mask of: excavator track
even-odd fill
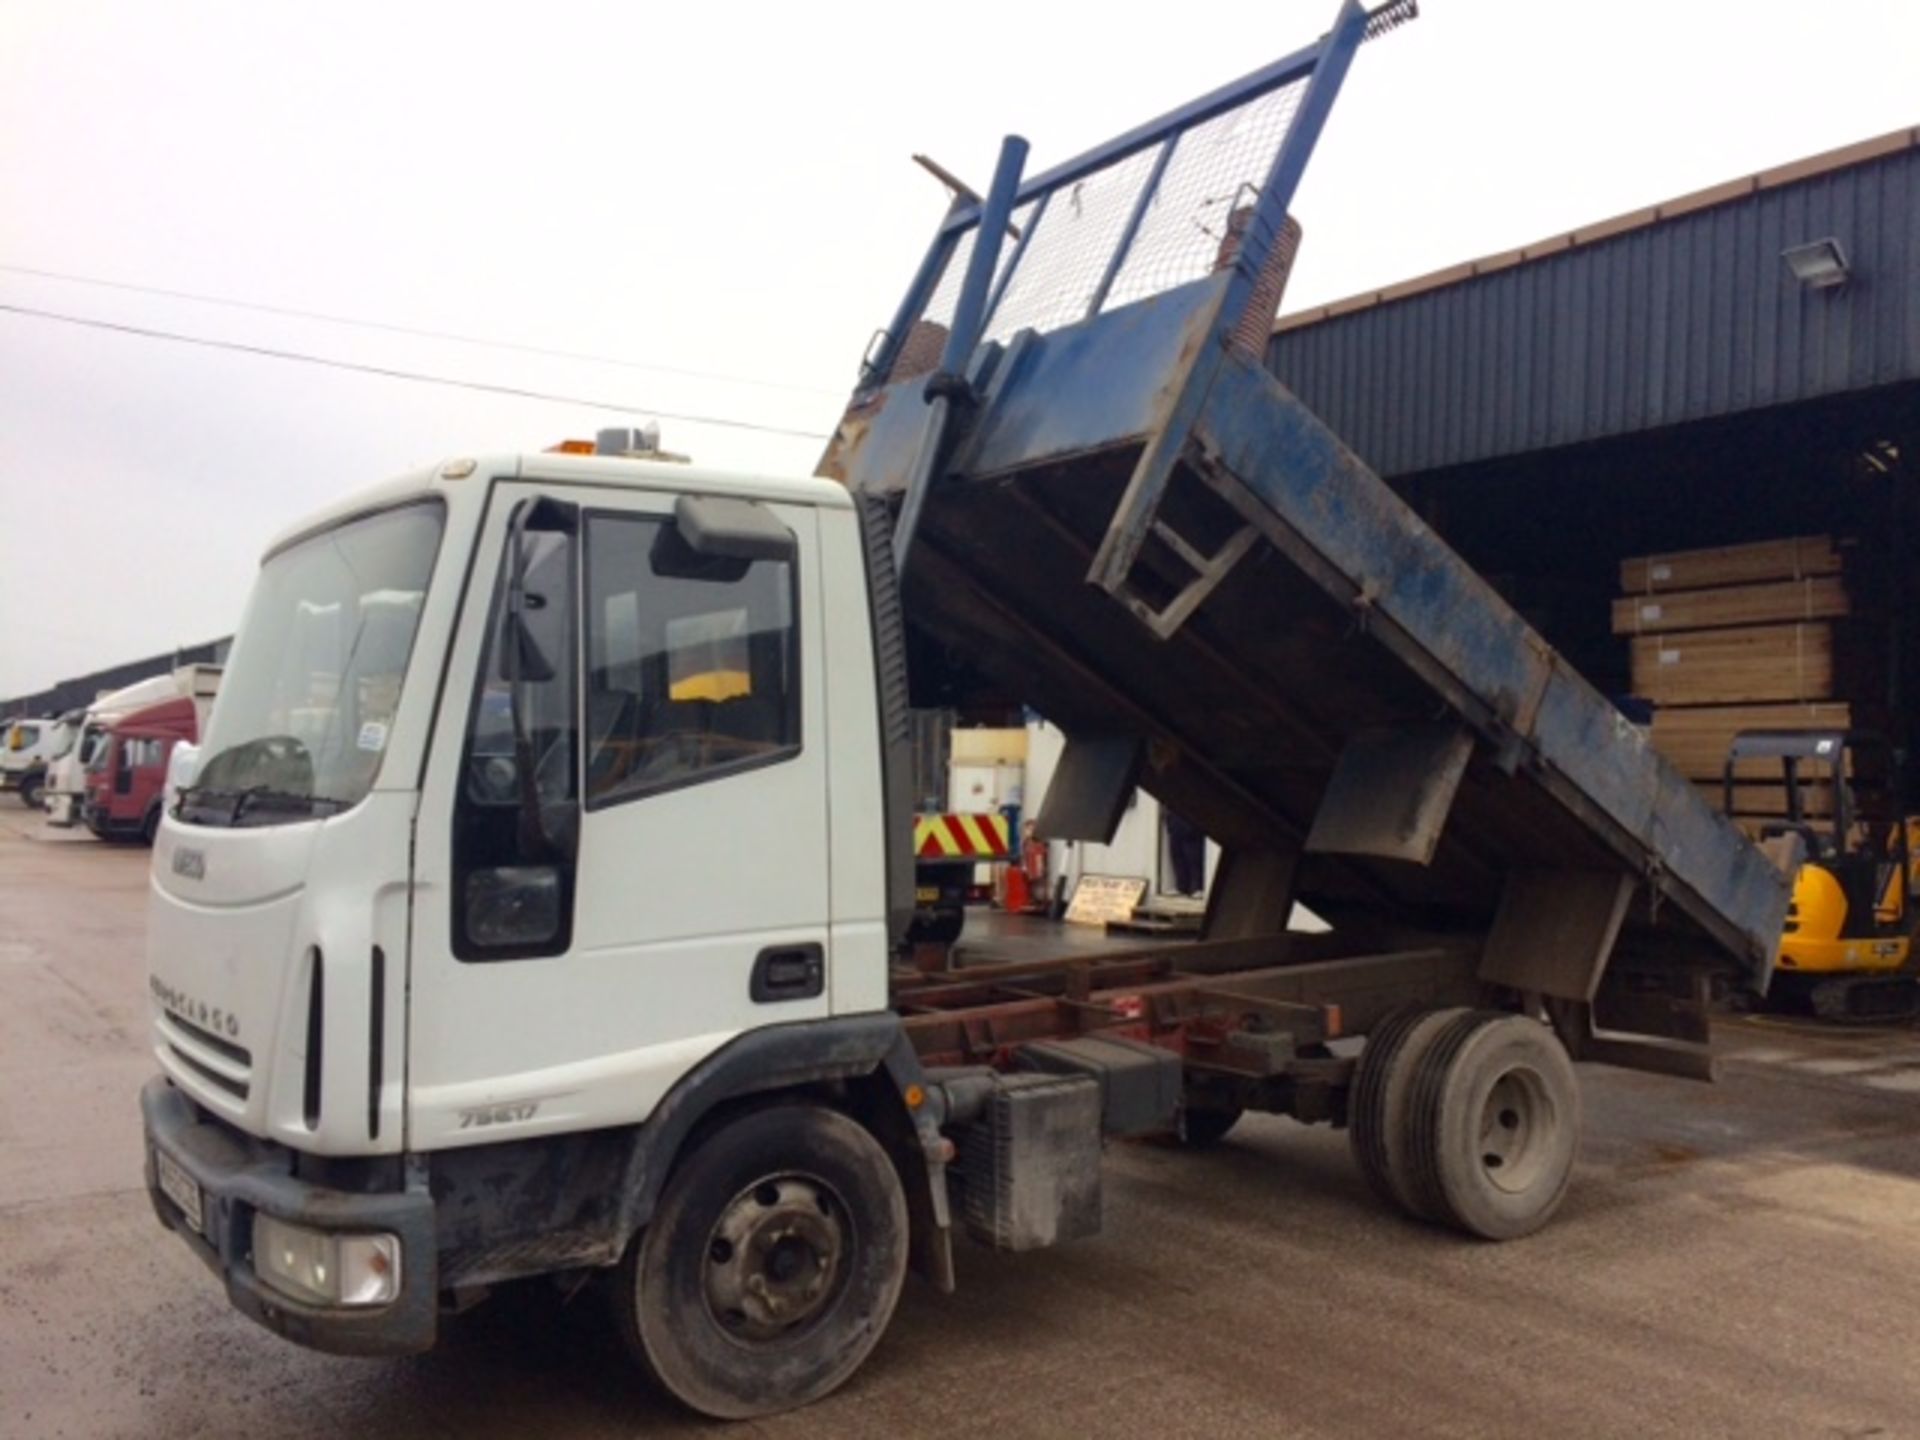
[[[1821,1020],[1838,1023],[1882,1023],[1892,1020],[1908,1020],[1920,1015],[1920,978],[1912,974],[1901,974],[1839,977],[1815,982],[1804,993],[1812,1013]]]

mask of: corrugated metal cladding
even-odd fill
[[[1920,149],[1909,150],[1773,188],[1471,279],[1282,331],[1267,351],[1274,372],[1380,473],[1392,476],[1920,378]],[[1829,236],[1840,239],[1854,278],[1838,290],[1808,290],[1792,279],[1780,255],[1786,247]]]
[[[56,715],[91,704],[100,693],[116,690],[183,665],[224,663],[232,642],[229,636],[217,640],[179,648],[169,653],[110,667],[62,681],[45,690],[0,701],[0,717]]]

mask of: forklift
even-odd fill
[[[1759,840],[1798,835],[1806,852],[1789,908],[1772,991],[1786,1005],[1834,1020],[1888,1020],[1920,1013],[1920,986],[1912,969],[1911,860],[1898,754],[1885,738],[1870,732],[1834,730],[1740,732],[1731,743],[1723,774],[1726,814],[1757,825]]]

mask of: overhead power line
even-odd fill
[[[659,364],[589,352],[574,351],[254,301],[0,262],[0,272],[310,321],[538,356],[767,389],[838,397],[842,391],[822,387]]]
[[[310,354],[71,315],[0,302],[0,312],[118,333],[400,380],[557,403],[586,406],[618,413],[645,416],[795,438],[822,440],[830,438],[823,432],[689,413],[674,412],[618,400],[580,396],[483,381],[476,381],[314,355]]]

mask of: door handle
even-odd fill
[[[750,980],[750,999],[756,1003],[769,1003],[819,997],[824,991],[824,953],[821,944],[811,943],[767,948],[756,957]]]

